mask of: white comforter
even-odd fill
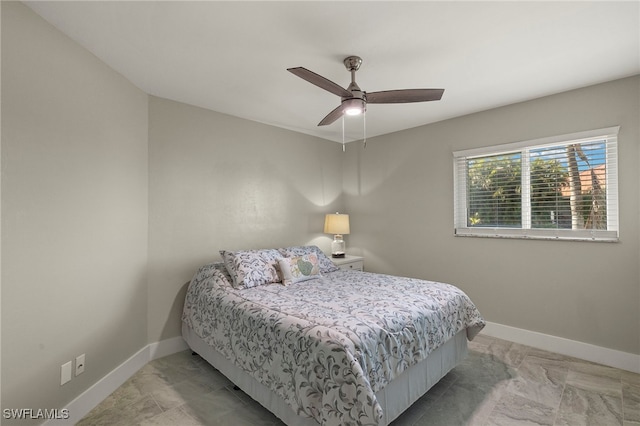
[[[410,366],[426,358],[428,354],[464,328],[470,340],[484,327],[485,323],[477,309],[463,291],[451,285],[414,279],[355,271],[338,271],[325,274],[319,278],[290,285],[273,284],[243,289],[233,289],[223,263],[204,265],[191,281],[185,302],[183,320],[200,337],[231,361],[282,397],[298,415],[312,417],[319,423],[328,425],[377,424],[383,414],[374,394]]]

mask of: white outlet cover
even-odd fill
[[[85,354],[81,355],[77,356],[75,362],[76,360],[75,376],[77,376],[85,371]]]
[[[72,377],[71,372],[72,374],[72,361],[69,361],[61,366],[61,385],[63,385],[70,381]]]

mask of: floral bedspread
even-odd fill
[[[378,424],[383,414],[374,394],[409,367],[426,358],[428,354],[465,328],[468,339],[472,339],[486,324],[467,294],[452,285],[421,280],[355,271],[336,271],[311,280],[289,285],[272,284],[242,289],[231,288],[229,276],[221,262],[202,266],[194,276],[187,292],[182,320],[210,345],[260,382],[277,393],[299,415],[313,418],[322,425]]]

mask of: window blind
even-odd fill
[[[566,239],[616,241],[618,237],[618,194],[617,139],[619,126],[567,135],[470,150],[454,152],[454,219],[456,235],[472,236]]]

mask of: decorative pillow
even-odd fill
[[[281,273],[282,273],[282,281],[284,285],[308,280],[319,276],[319,270],[318,257],[314,254],[310,254],[301,256],[282,258],[278,261]]]
[[[221,250],[220,252],[226,268],[232,279],[233,286],[236,288],[247,287],[247,288],[272,283],[279,282],[280,278],[277,272],[276,267],[277,261],[281,256],[277,249],[262,249],[258,250],[231,251]]]
[[[309,254],[314,254],[318,257],[319,273],[327,273],[335,271],[339,269],[322,251],[319,247],[311,245],[312,246],[295,246],[284,248],[277,249],[284,257],[292,257],[303,256]]]

